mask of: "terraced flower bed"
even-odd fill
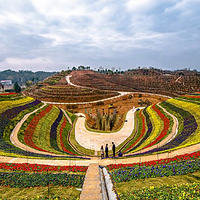
[[[47,106],[35,113],[30,116],[22,126],[18,135],[18,137],[22,143],[26,144],[31,147],[37,150],[50,153],[63,154],[75,155],[79,155],[78,153],[74,151],[72,147],[69,144],[68,140],[67,140],[69,132],[71,128],[71,126],[64,115],[63,114],[62,110],[61,110],[56,107],[51,105],[47,105]]]
[[[36,100],[32,102],[27,104],[9,109],[4,112],[0,114],[0,128],[1,126],[0,133],[0,148],[1,152],[14,153],[18,153],[23,155],[25,152],[22,150],[17,148],[11,144],[10,140],[10,136],[11,132],[17,123],[21,120],[24,115],[30,112],[35,109],[42,104],[41,103],[39,100],[38,100]],[[15,103],[14,105],[16,105]]]
[[[40,151],[52,153],[63,154],[68,154],[65,156],[60,156],[57,158],[62,159],[66,158],[73,159],[78,158],[87,159],[87,158],[76,156],[79,155],[70,145],[68,141],[68,136],[71,126],[63,114],[63,112],[56,107],[51,106],[47,105],[33,114],[28,118],[22,126],[18,136],[19,141],[36,149]],[[10,140],[10,136],[12,131],[17,124],[27,114],[42,106],[41,101],[32,99],[31,97],[24,97],[20,99],[9,101],[7,100],[0,103],[1,112],[0,115],[0,155],[8,156],[21,157],[31,158],[35,157],[40,158],[56,158],[56,156],[51,155],[47,155],[29,152],[21,149],[13,145]],[[49,118],[45,116],[50,113],[51,111],[51,115]],[[36,145],[42,141],[43,141],[42,145]],[[41,126],[38,131],[38,126],[39,122]],[[70,114],[73,122],[74,116]],[[43,145],[47,147],[47,149],[43,148]],[[8,104],[8,110],[5,109]],[[46,133],[44,128],[46,125]]]
[[[44,87],[33,93],[34,97],[37,97],[43,100],[49,101],[62,102],[70,102],[68,103],[75,102],[82,102],[93,101],[106,98],[112,97],[118,95],[118,93],[116,92],[106,91],[95,89],[82,88],[78,88],[73,86],[65,85],[67,86],[62,86],[58,85],[56,88],[56,86],[52,87]]]
[[[155,148],[144,153],[139,153],[134,155],[136,156],[142,154],[149,154],[154,153],[167,151],[177,149],[183,147],[182,145],[183,142],[184,145],[184,147],[187,146],[192,145],[188,143],[186,144],[184,144],[183,141],[184,142],[193,134],[194,136],[198,126],[196,121],[193,115],[191,115],[191,113],[179,107],[172,104],[172,102],[175,100],[173,99],[161,103],[161,106],[165,108],[174,115],[176,116],[179,122],[179,130],[177,136],[169,142],[161,147]]]

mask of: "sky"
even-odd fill
[[[80,65],[89,66],[93,69],[97,69],[101,66],[105,69],[110,69],[112,68],[124,70],[140,67],[152,67],[173,70],[185,68],[196,69],[200,72],[200,0],[122,0],[118,1],[114,0],[0,0],[0,71],[8,69],[18,70],[47,71],[57,71],[70,69],[74,66],[76,67]]]

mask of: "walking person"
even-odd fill
[[[103,145],[102,145],[100,150],[101,152],[101,158],[104,158],[104,152]]]
[[[113,141],[112,144],[113,157],[115,157],[115,145]]]
[[[108,145],[107,143],[105,148],[106,158],[108,158]]]

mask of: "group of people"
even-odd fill
[[[108,150],[109,152],[108,148],[108,144],[106,144],[105,149],[105,158],[106,158],[110,157],[108,155]],[[112,143],[112,147],[113,157],[115,157],[115,145],[113,141]],[[104,158],[104,149],[102,144],[100,151],[101,151],[101,158]],[[122,157],[122,153],[123,152],[119,151],[118,156],[121,157]]]

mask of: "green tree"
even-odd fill
[[[28,87],[32,85],[32,81],[30,80],[29,79],[26,83],[27,88]]]
[[[21,88],[17,82],[15,82],[14,86],[14,90],[16,93],[20,93],[21,92]]]

